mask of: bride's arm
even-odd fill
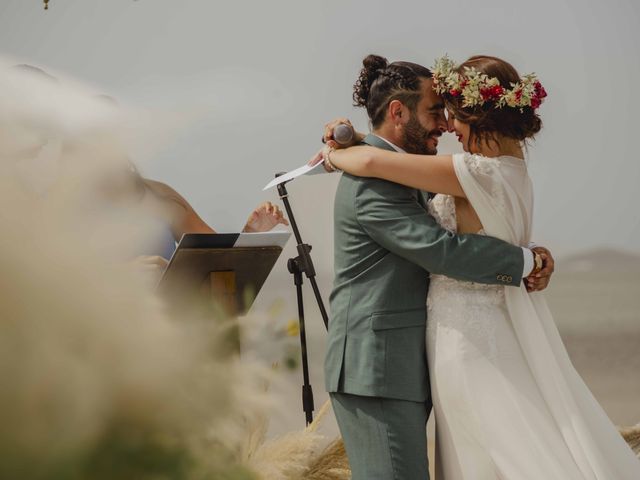
[[[336,167],[350,174],[357,176],[378,178],[426,191],[447,194],[463,198],[467,198],[459,182],[454,169],[452,155],[419,155],[395,152],[367,146],[359,146],[346,149],[332,151],[329,156],[330,163]]]

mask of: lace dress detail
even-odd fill
[[[479,155],[466,155],[464,160],[470,172],[476,176],[481,175],[485,176],[489,176],[494,175],[496,170],[499,166],[500,161],[496,158],[486,157]]]
[[[428,212],[434,217],[438,223],[440,225],[447,230],[455,233],[457,230],[457,224],[455,206],[455,198],[450,195],[437,194],[428,205]]]
[[[499,182],[495,181],[499,171],[501,159],[486,157],[479,155],[465,155],[464,160],[470,173],[480,182],[490,185],[490,196],[498,211],[503,212],[505,211],[506,200],[504,196],[504,189]]]
[[[490,285],[458,280],[442,275],[433,274],[431,280],[427,303],[428,314],[427,331],[427,337],[435,338],[435,328],[453,329],[465,335],[476,339],[483,343],[485,352],[490,357],[495,357],[497,350],[495,339],[495,324],[489,317],[494,314],[496,307],[500,307],[505,305],[504,286],[498,285]],[[456,233],[457,227],[455,204],[455,198],[449,195],[437,194],[428,205],[428,209],[440,225],[451,232]],[[485,234],[482,229],[478,234]]]

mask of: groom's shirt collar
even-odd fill
[[[399,147],[394,144],[388,140],[381,136],[376,134],[372,134],[374,135],[382,140],[389,145],[396,151],[402,153],[406,153],[406,151]]]

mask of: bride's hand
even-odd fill
[[[323,161],[325,162],[323,166],[326,171],[330,173],[337,171],[337,169],[328,161],[329,155],[336,148],[332,145],[336,142],[332,140],[328,141],[326,146],[319,150],[308,162],[308,166],[312,167]]]
[[[382,150],[369,146],[355,146],[344,149],[336,150],[327,145],[326,147],[316,154],[309,163],[311,165],[316,165],[324,160],[324,168],[329,172],[346,172],[352,175],[363,177],[377,177],[375,166],[376,159],[380,160],[379,155]]]

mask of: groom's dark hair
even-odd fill
[[[400,61],[389,64],[386,58],[372,54],[363,59],[363,66],[358,79],[354,85],[353,101],[355,106],[366,107],[373,129],[379,127],[384,121],[386,114],[387,106],[394,100],[399,100],[411,110],[414,110],[421,97],[420,86],[422,79],[432,78],[432,73],[428,68],[411,62]]]

